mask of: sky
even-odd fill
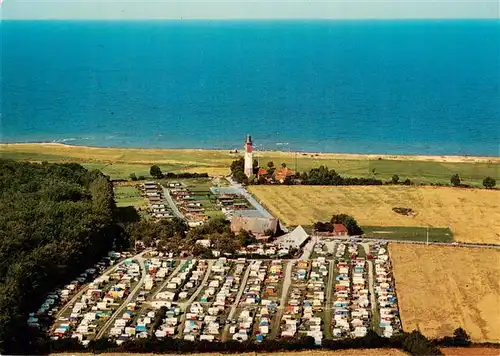
[[[143,19],[413,19],[428,19],[479,18],[500,19],[500,0],[221,0],[217,1],[205,0],[106,0],[3,0],[1,15],[2,19],[102,19],[111,20],[130,19],[134,20]]]

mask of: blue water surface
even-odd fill
[[[258,149],[374,153],[500,155],[500,21],[123,21],[1,21],[1,142],[50,141],[99,146],[193,148],[232,148],[242,146],[244,134],[251,133]]]

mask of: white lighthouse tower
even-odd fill
[[[247,177],[251,177],[253,174],[253,152],[252,154],[253,149],[253,145],[252,140],[250,135],[247,135],[246,140],[245,147],[244,168],[244,173],[245,173]]]

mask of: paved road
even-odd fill
[[[177,275],[177,274],[183,265],[185,264],[186,260],[180,260],[180,262],[178,266],[173,270],[162,284],[157,290],[152,297],[151,300],[155,300],[157,295],[161,292],[174,276]]]
[[[310,240],[307,243],[303,248],[303,252],[300,258],[301,259],[306,260],[304,259],[309,259],[310,255],[311,254],[315,244],[318,240],[318,237],[316,236],[311,236]]]
[[[375,297],[374,284],[374,270],[373,261],[371,260],[367,260],[368,266],[368,284],[370,296],[370,300],[372,315],[372,321],[375,314],[378,313],[377,308],[377,302]],[[370,251],[368,243],[361,243],[362,247],[365,249],[366,255],[368,255]]]
[[[278,307],[277,314],[275,318],[275,322],[272,328],[270,338],[274,338],[278,336],[281,321],[285,307],[288,294],[288,290],[291,284],[292,274],[292,269],[294,262],[290,260],[287,265],[286,269],[280,302],[280,304]]]
[[[67,302],[66,303],[59,311],[56,315],[55,318],[56,320],[72,305],[88,290],[88,283],[86,286],[81,289],[78,293],[73,296],[71,300]],[[132,257],[124,259],[118,263],[114,265],[110,266],[106,269],[105,268],[104,272],[99,274],[99,277],[107,275],[113,273],[116,269],[118,267],[122,265],[126,260],[131,259],[138,258],[136,257],[141,256],[145,253],[150,251],[148,249]]]
[[[184,220],[186,220],[185,216],[180,212],[178,208],[170,194],[170,190],[162,186],[163,191],[165,199],[172,210],[173,213],[178,217]]]
[[[374,287],[373,261],[369,260],[368,261],[368,281],[369,287],[370,299],[372,314],[373,316],[376,312],[376,301]]]
[[[101,329],[96,336],[96,339],[103,337],[107,331],[113,324],[118,315],[120,315],[130,302],[135,299],[136,295],[144,283],[147,274],[145,269],[144,260],[142,257],[142,253],[135,258],[139,263],[141,271],[141,278],[135,287],[128,296],[127,298],[113,314],[110,318]]]
[[[181,336],[184,328],[184,324],[186,316],[186,312],[187,307],[193,303],[204,287],[206,287],[212,266],[216,260],[209,260],[206,272],[204,278],[193,295],[186,301],[181,303],[176,303],[180,308],[182,313],[178,329],[178,335]]]
[[[326,293],[327,296],[325,309],[326,309],[324,324],[325,322],[325,334],[329,339],[332,335],[331,327],[332,313],[332,309],[333,287],[335,278],[334,271],[334,261],[330,259],[329,264],[329,271],[327,288]]]
[[[424,245],[428,244],[424,241],[397,240],[389,239],[383,239],[369,238],[361,236],[346,237],[338,236],[331,236],[327,238],[333,239],[342,240],[350,241],[348,240],[354,239],[373,242],[379,242],[384,241],[390,243],[415,244]],[[428,245],[450,246],[453,247],[464,247],[485,248],[489,248],[500,249],[500,244],[489,244],[487,245],[483,244],[479,244],[459,242],[429,242]],[[324,236],[317,236],[323,239],[326,237]]]
[[[245,288],[250,272],[250,267],[248,266],[245,273],[241,283],[240,288],[233,304],[231,308],[230,312],[228,316],[228,320],[232,320],[234,317],[234,313],[235,315],[240,300]],[[222,336],[222,341],[226,341],[227,339],[229,329],[230,325],[229,324],[225,325],[224,330]]]

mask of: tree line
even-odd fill
[[[380,185],[412,185],[416,183],[408,178],[402,180],[398,174],[394,174],[390,180],[384,181],[375,177],[375,170],[372,171],[374,177],[345,177],[339,174],[333,169],[329,169],[325,166],[311,169],[307,172],[297,172],[292,175],[287,176],[281,184],[288,185],[292,185],[296,184],[303,185]],[[249,180],[244,171],[244,159],[240,158],[232,162],[231,167],[232,178],[239,183],[246,184],[276,184],[281,183],[275,180],[273,175],[276,169],[272,161],[268,162],[267,167],[267,175],[256,177]],[[464,184],[458,174],[453,174],[450,178],[450,184],[455,187],[470,187]],[[496,186],[496,180],[492,177],[488,176],[484,178],[482,183],[485,188],[492,189]],[[254,175],[258,169],[258,162],[254,160]],[[445,186],[445,184],[430,183],[429,185]],[[282,163],[281,167],[286,169],[286,164]]]
[[[86,348],[75,339],[47,340],[37,345],[39,353],[74,352],[113,353],[174,353],[179,354],[213,352],[234,354],[248,352],[270,352],[312,350],[329,350],[394,348],[406,351],[412,355],[444,355],[438,347],[444,346],[467,347],[473,345],[466,331],[460,328],[455,330],[454,335],[440,339],[430,340],[418,331],[396,333],[392,338],[384,338],[376,334],[373,330],[369,330],[366,336],[361,338],[350,338],[335,340],[323,340],[321,346],[316,346],[312,337],[302,336],[296,338],[274,339],[267,339],[262,342],[258,343],[252,341],[240,342],[230,340],[225,342],[191,341],[168,337],[160,339],[156,338],[154,334],[147,338],[127,341],[119,346],[112,340],[104,339],[92,340]]]
[[[111,249],[114,239],[121,233],[115,223],[115,205],[111,183],[99,170],[89,171],[77,164],[24,163],[7,160],[0,160],[0,254],[0,353],[5,354],[29,353],[37,334],[36,330],[27,326],[28,313],[37,311],[48,293],[58,286],[70,281],[87,266],[92,266]]]
[[[158,165],[152,165],[150,168],[150,176],[156,179],[168,178],[172,179],[193,178],[207,178],[209,177],[208,173],[198,173],[194,172],[194,173],[187,172],[175,173],[171,172],[163,173]],[[129,177],[132,181],[141,180],[145,179],[145,176],[136,177],[135,173],[131,173]]]

